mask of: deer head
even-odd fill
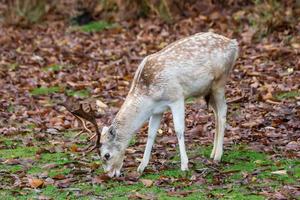
[[[116,141],[116,132],[113,125],[109,127],[104,126],[102,129],[101,133],[100,133],[98,125],[95,119],[101,117],[101,115],[97,114],[90,104],[88,104],[88,111],[84,108],[83,104],[75,100],[71,99],[67,99],[65,103],[59,104],[66,108],[69,112],[82,122],[85,129],[89,132],[92,132],[85,126],[85,121],[91,122],[95,128],[96,134],[90,138],[96,137],[96,142],[90,145],[83,150],[85,152],[90,152],[96,150],[98,154],[103,162],[103,167],[105,172],[107,172],[109,176],[120,176],[120,170],[122,166],[124,155],[125,153],[125,148],[121,147],[123,143]],[[124,149],[121,154],[120,149]]]
[[[102,144],[100,148],[101,150],[101,157],[104,171],[107,172],[110,177],[116,176],[117,177],[122,173],[120,173],[123,163],[123,162],[125,155],[126,143],[123,142],[117,135],[117,131],[114,125],[112,124],[111,126],[107,127],[103,127],[101,134],[101,144]]]

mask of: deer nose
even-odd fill
[[[110,154],[108,153],[107,152],[104,156],[105,160],[108,160],[110,158]]]

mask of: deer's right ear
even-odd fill
[[[102,128],[101,135],[101,136],[105,135],[108,131],[109,127],[105,126]]]

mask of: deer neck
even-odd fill
[[[117,135],[117,140],[125,145],[126,143],[126,147],[128,146],[129,142],[132,137],[145,122],[145,121],[149,119],[152,113],[152,107],[153,103],[151,99],[148,97],[144,95],[135,94],[131,94],[127,96],[127,97],[121,108],[115,118],[113,122],[113,126],[115,127]]]

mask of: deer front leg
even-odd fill
[[[188,170],[188,158],[186,153],[184,137],[185,121],[185,114],[184,99],[180,99],[171,105],[170,106],[172,112],[174,124],[175,131],[178,139],[180,153],[181,163],[181,170],[184,171]]]
[[[143,173],[144,170],[147,165],[148,165],[151,153],[152,147],[154,143],[160,123],[162,116],[162,114],[156,114],[152,115],[149,122],[148,133],[148,137],[142,161],[137,170],[139,173]]]

